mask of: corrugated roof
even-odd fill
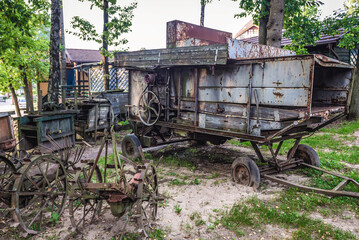
[[[316,45],[323,45],[331,43],[335,43],[342,37],[343,33],[341,33],[333,36],[331,35],[322,35],[320,39],[321,40],[315,41]],[[253,37],[245,39],[240,39],[245,42],[256,43],[257,45],[258,41],[258,36],[254,37]],[[282,37],[281,45],[283,46],[291,44],[292,40],[287,38]]]

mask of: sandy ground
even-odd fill
[[[263,200],[271,200],[285,187],[266,180],[262,181],[262,186],[256,191],[250,187],[235,184],[231,179],[231,162],[242,155],[254,157],[255,153],[251,149],[237,147],[227,143],[221,146],[210,145],[198,147],[200,158],[194,160],[197,167],[195,171],[184,167],[170,167],[162,165],[158,167],[160,179],[166,181],[160,185],[160,193],[166,198],[159,208],[156,227],[162,229],[166,232],[166,239],[237,239],[235,235],[220,225],[213,229],[208,228],[221,216],[220,211],[225,211],[230,209],[232,205],[253,196]],[[105,202],[102,216],[91,224],[87,224],[81,232],[74,232],[71,226],[68,209],[64,213],[59,224],[53,227],[47,228],[45,232],[32,238],[35,239],[113,239],[120,235],[125,222],[125,218],[115,218],[110,211],[109,207]],[[350,212],[343,212],[341,216],[326,218],[315,211],[310,217],[320,219],[341,229],[350,231],[359,238],[359,220]],[[291,238],[291,229],[286,229],[273,225],[267,225],[262,230],[244,229],[247,235],[242,239],[286,239]],[[181,157],[186,157],[186,155],[181,155],[188,146],[182,143],[159,153],[158,149],[145,150],[154,154],[165,154],[169,155],[175,152]],[[186,177],[187,183],[194,179],[199,179],[199,184],[187,184],[182,186],[172,185],[167,181],[173,178],[171,171],[176,174],[175,178]],[[280,177],[299,183],[309,181],[304,176],[280,174]],[[86,150],[83,159],[92,159],[96,157],[99,146],[95,146]],[[136,226],[133,222],[126,227],[127,232],[136,232]],[[203,220],[203,225],[196,226],[196,220]],[[181,208],[181,213],[176,213],[175,206]],[[358,169],[357,164],[351,167]],[[109,148],[110,155],[113,148]],[[6,227],[1,230],[6,231]]]

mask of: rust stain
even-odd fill
[[[276,97],[280,99],[284,96],[282,93],[278,92],[273,92],[273,93],[275,96]]]
[[[279,85],[284,84],[278,80],[276,82],[272,82],[272,83],[278,85],[276,86],[281,86]]]

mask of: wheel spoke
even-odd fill
[[[30,228],[31,226],[37,218],[38,217],[39,217],[41,213],[42,216],[42,212],[46,206],[49,201],[49,199],[47,199],[41,208],[35,216],[31,221],[27,227]]]
[[[156,111],[157,110],[152,107],[150,107],[148,108],[154,112],[156,116],[158,116],[158,112]]]

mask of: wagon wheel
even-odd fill
[[[139,117],[142,123],[147,126],[151,126],[155,124],[158,120],[160,116],[161,110],[161,105],[160,101],[158,97],[154,92],[150,91],[145,91],[140,96],[138,105]]]
[[[260,187],[259,186],[260,180],[260,172],[257,166],[253,160],[247,157],[242,157],[242,158],[235,160],[232,164],[232,177],[234,181],[238,183],[246,186],[250,186],[256,188]]]
[[[121,143],[121,149],[124,156],[133,160],[136,160],[141,157],[141,153],[140,150],[141,143],[137,136],[133,134],[129,134],[125,136]]]
[[[135,210],[138,217],[137,222],[139,230],[147,237],[149,233],[153,227],[152,221],[156,218],[157,214],[158,202],[158,185],[157,176],[156,172],[155,167],[149,164],[145,169],[141,171],[140,183],[139,183],[137,191],[137,200],[135,204]]]
[[[307,145],[303,144],[299,144],[293,157],[296,160],[302,159],[305,163],[318,167],[320,167],[320,160],[318,155],[316,151],[311,147]],[[292,150],[292,147],[288,152],[287,157],[288,157]]]
[[[43,155],[36,158],[30,163],[23,166],[19,171],[21,173],[21,177],[17,178],[14,185],[15,197],[15,209],[16,217],[23,229],[30,234],[36,234],[41,231],[44,225],[55,223],[61,215],[64,208],[67,195],[67,184],[66,171],[60,160],[54,156],[50,155]]]
[[[14,174],[16,171],[14,166],[11,162],[11,161],[6,158],[2,156],[0,156],[0,202],[1,202],[9,206],[10,206],[11,202],[11,200],[10,189],[11,191],[15,180],[15,176]],[[2,217],[1,214],[0,217]]]
[[[70,190],[69,197],[69,212],[71,223],[74,228],[78,229],[82,227],[86,224],[91,223],[95,218],[99,216],[102,206],[102,201],[99,197],[95,190],[91,191],[85,188],[85,184],[87,180],[92,167],[92,165],[87,164],[82,167],[76,174],[74,179],[74,183]],[[101,172],[98,166],[96,166],[94,173],[89,183],[102,183],[102,177]]]

